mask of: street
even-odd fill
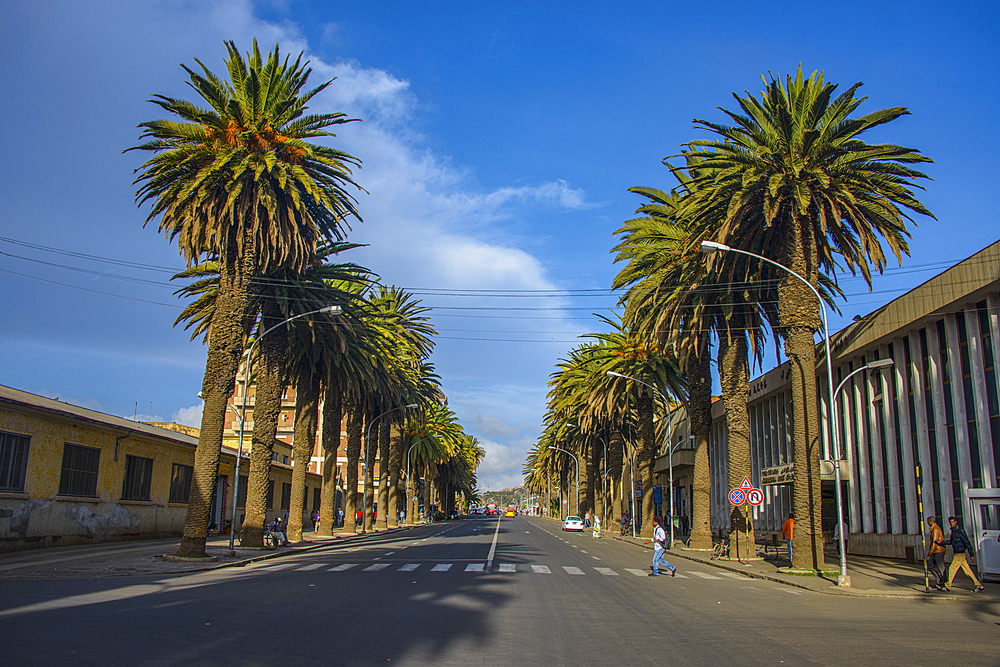
[[[537,518],[475,518],[429,525],[234,568],[167,576],[6,580],[0,586],[0,639],[4,665],[263,665],[336,664],[671,665],[885,664],[1000,665],[1000,611],[992,603],[845,598],[806,591],[676,559],[678,577],[647,577],[651,553],[609,538],[594,541],[588,533],[563,533],[556,522]]]

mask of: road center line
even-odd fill
[[[497,522],[493,539],[491,547],[489,552],[485,570],[488,574],[491,570],[492,562],[493,562],[498,536],[499,527],[500,523],[500,517],[498,516]]]

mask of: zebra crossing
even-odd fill
[[[481,562],[469,563],[464,565],[453,563],[407,563],[380,561],[365,563],[342,563],[334,565],[326,562],[308,563],[304,564],[300,562],[271,565],[262,565],[259,569],[268,572],[286,571],[293,572],[313,572],[322,571],[338,573],[356,569],[361,572],[382,572],[389,571],[410,573],[423,570],[435,573],[458,572],[478,574],[487,574],[485,564]],[[519,574],[585,576],[589,574],[612,577],[618,577],[624,574],[646,577],[649,573],[649,568],[623,568],[619,571],[609,567],[600,566],[586,567],[564,565],[556,567],[541,564],[523,563],[496,563],[490,572],[504,574]],[[685,570],[674,575],[678,579],[696,579],[717,581],[732,580],[748,582],[753,580],[739,573],[718,571],[714,574],[696,570]]]

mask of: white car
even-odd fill
[[[565,531],[575,531],[584,532],[584,521],[579,517],[571,516],[566,518],[562,525],[562,529]]]

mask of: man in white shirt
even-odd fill
[[[653,521],[654,525],[654,530],[652,539],[645,542],[645,544],[654,543],[654,553],[652,565],[652,572],[647,576],[659,576],[659,564],[662,562],[665,567],[670,570],[671,576],[675,576],[676,568],[667,562],[664,557],[665,549],[666,534],[657,517],[654,517]]]

